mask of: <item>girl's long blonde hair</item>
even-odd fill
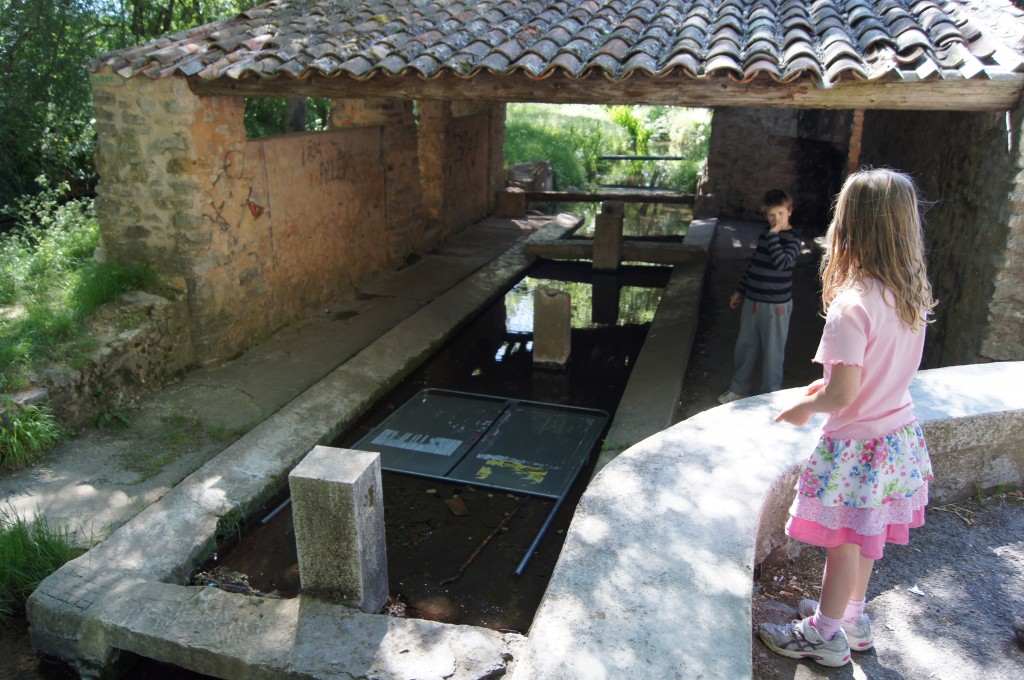
[[[842,289],[859,283],[866,277],[874,277],[893,295],[895,308],[901,322],[916,331],[926,322],[936,304],[927,276],[924,245],[923,227],[915,184],[909,175],[887,169],[873,169],[856,172],[848,177],[837,199],[833,218],[827,233],[827,246],[820,268],[823,290],[822,298],[825,312]]]

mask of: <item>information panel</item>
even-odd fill
[[[572,484],[603,432],[609,414],[598,410],[434,389],[427,389],[420,392],[363,437],[352,447],[360,450],[381,452],[381,469],[455,481],[472,485],[554,498],[560,498]]]

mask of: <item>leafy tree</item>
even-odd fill
[[[68,181],[74,197],[91,193],[95,179],[92,156],[95,141],[91,96],[86,65],[102,53],[142,43],[168,33],[174,33],[240,12],[257,4],[257,0],[0,0],[0,159],[0,206],[10,204],[16,196],[40,191],[34,179],[45,175],[52,186]]]
[[[36,193],[35,177],[46,175],[58,181],[70,181],[79,194],[91,185],[93,137],[89,86],[85,65],[100,49],[89,4],[81,0],[0,0],[0,80],[3,84],[0,100],[0,156],[5,160],[0,166],[0,206],[9,203],[17,194]]]

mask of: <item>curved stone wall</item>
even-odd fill
[[[799,388],[747,399],[701,413],[630,447],[601,470],[584,494],[569,531],[558,565],[530,630],[525,653],[517,665],[513,680],[643,677],[674,678],[751,677],[751,600],[754,566],[784,540],[783,529],[796,471],[817,439],[818,428],[777,425],[772,418]],[[1024,362],[949,367],[920,372],[911,389],[936,470],[932,504],[961,500],[977,491],[1024,480]]]

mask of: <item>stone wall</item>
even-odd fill
[[[924,198],[933,203],[925,213],[930,278],[940,303],[927,342],[924,365],[930,367],[1000,360],[1024,360],[1024,174],[1021,170],[1020,109],[1013,113],[1016,128],[1008,133],[1005,113],[867,111],[865,115],[862,163],[867,166],[896,168],[910,173],[919,185]]]
[[[97,347],[86,359],[75,366],[57,365],[44,371],[35,387],[11,396],[16,405],[43,403],[56,412],[60,421],[67,426],[77,426],[106,413],[112,413],[135,397],[143,395],[148,389],[165,383],[190,366],[193,353],[189,340],[187,307],[184,303],[137,291],[122,295],[119,299],[101,306],[88,321],[89,334],[97,341]]]
[[[485,216],[493,210],[495,192],[504,186],[503,154],[505,106],[469,102],[423,101],[419,103],[420,122],[419,156],[425,207],[431,242],[436,243],[460,228]]]
[[[734,108],[719,108],[714,111],[707,165],[698,190],[695,217],[725,216],[746,219],[761,219],[759,203],[766,190],[773,188],[786,188],[794,197],[793,223],[815,232],[822,232],[829,219],[832,198],[841,187],[850,137],[851,112],[839,111]]]
[[[97,165],[100,176],[97,207],[103,241],[111,258],[120,262],[147,262],[186,300],[194,362],[205,363],[229,358],[286,324],[352,290],[364,278],[380,269],[401,267],[411,257],[488,214],[501,181],[504,106],[442,102],[423,103],[418,126],[412,102],[373,100],[336,100],[329,131],[246,140],[243,98],[195,96],[182,78],[124,79],[107,69],[92,76],[98,128]]]

